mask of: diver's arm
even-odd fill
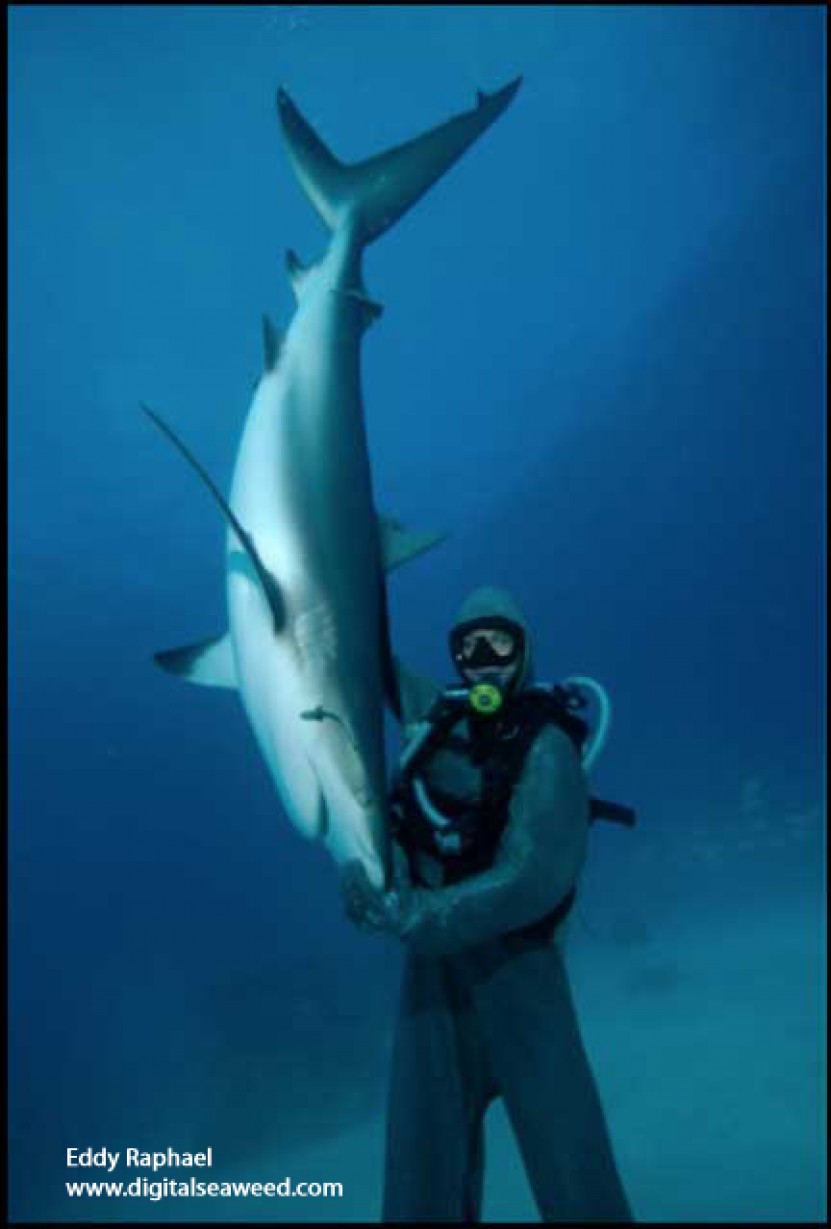
[[[579,758],[566,734],[550,725],[539,734],[530,752],[511,804],[508,822],[492,868],[455,885],[432,890],[414,889],[400,936],[416,954],[449,955],[539,920],[559,904],[575,884],[585,858],[589,815],[587,788]]]

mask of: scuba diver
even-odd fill
[[[391,804],[396,872],[392,891],[375,889],[358,862],[343,868],[342,887],[346,914],[360,928],[398,937],[407,949],[394,1043],[388,1105],[383,1221],[479,1221],[483,1194],[485,1111],[494,1098],[503,1098],[541,1218],[552,1222],[633,1222],[632,1213],[616,1165],[602,1106],[580,1033],[562,951],[563,930],[573,907],[592,818],[634,823],[631,810],[588,797],[584,765],[599,743],[587,748],[589,725],[578,715],[586,700],[576,686],[535,687],[527,623],[509,594],[487,587],[470,594],[450,634],[451,653],[464,686],[445,689],[396,665],[400,714],[408,740],[392,788]]]

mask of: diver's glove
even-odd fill
[[[397,903],[395,893],[384,893],[375,888],[370,882],[363,864],[357,859],[342,865],[340,873],[340,888],[345,915],[360,929],[367,931],[385,932],[392,929]]]
[[[406,859],[398,848],[394,846],[393,857],[393,885],[390,891],[384,892],[371,884],[363,864],[358,860],[349,861],[342,866],[340,874],[340,885],[344,911],[349,920],[366,932],[385,933],[401,939],[412,924],[412,916],[416,903],[416,894],[410,883]]]
[[[348,918],[360,929],[368,933],[384,934],[398,939],[418,955],[444,955],[452,953],[467,945],[464,934],[461,943],[454,934],[455,900],[454,889],[446,889],[441,893],[414,888],[400,870],[394,874],[393,888],[387,892],[373,886],[361,861],[353,860],[341,867],[340,881],[344,910]]]

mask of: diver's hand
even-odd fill
[[[350,920],[361,929],[369,932],[384,933],[400,937],[406,928],[412,894],[409,888],[409,882],[400,862],[395,867],[393,889],[386,893],[372,885],[362,863],[358,859],[343,864],[340,874],[341,894],[345,913]]]
[[[385,894],[371,884],[364,866],[358,859],[343,864],[340,874],[341,895],[346,916],[361,929],[369,931],[389,931],[394,926],[395,899],[392,893]]]

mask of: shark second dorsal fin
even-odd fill
[[[299,301],[303,286],[313,267],[303,263],[297,254],[293,249],[287,249],[285,256],[285,264],[296,299]]]

